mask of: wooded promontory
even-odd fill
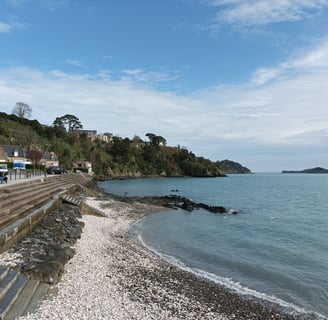
[[[52,126],[43,125],[36,120],[31,120],[21,117],[0,112],[0,145],[18,145],[26,149],[31,155],[33,150],[54,152],[59,159],[60,165],[70,170],[74,162],[83,160],[91,162],[93,171],[99,178],[128,178],[150,176],[157,176],[178,177],[182,176],[203,177],[220,177],[230,173],[250,173],[250,170],[242,166],[238,163],[227,160],[214,162],[201,156],[197,156],[186,148],[178,146],[174,147],[168,146],[164,137],[151,133],[145,133],[145,141],[138,136],[131,138],[124,138],[107,133],[100,135],[94,134],[95,130],[82,130],[82,126],[77,117],[70,115],[55,118]]]

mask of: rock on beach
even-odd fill
[[[129,237],[128,232],[131,225],[146,215],[158,211],[162,212],[163,208],[136,202],[132,203],[124,203],[108,197],[90,198],[84,200],[90,206],[104,213],[107,217],[100,217],[84,214],[80,220],[84,225],[82,234],[74,246],[75,253],[65,266],[63,274],[59,282],[52,287],[54,294],[50,294],[35,313],[19,318],[29,320],[58,319],[110,319],[114,320],[181,319],[195,320],[266,319],[294,319],[292,316],[243,298],[214,284],[198,278],[192,274],[179,269],[167,263],[140,246],[137,242]],[[15,259],[19,258],[16,253]]]

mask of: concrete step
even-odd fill
[[[0,320],[6,319],[5,318],[10,309],[17,299],[25,285],[27,284],[28,280],[28,276],[18,273],[19,272],[10,271],[7,276],[4,280],[10,275],[14,280],[9,280],[7,286],[6,285],[5,295],[3,295],[0,301]],[[15,273],[15,274],[14,278],[11,274]]]
[[[46,183],[41,183],[32,187],[29,186],[18,191],[15,191],[11,193],[7,193],[2,195],[2,198],[0,198],[0,209],[4,209],[9,205],[11,204],[13,199],[15,199],[15,201],[20,201],[26,199],[33,196],[34,195],[44,191],[49,190],[61,188],[65,187],[64,186],[61,182],[57,181],[52,181],[54,182]]]
[[[37,198],[42,194],[50,194],[55,193],[61,190],[62,190],[62,186],[57,184],[55,185],[51,185],[49,186],[47,185],[42,188],[39,188],[35,190],[26,190],[21,193],[14,198],[10,197],[10,198],[0,203],[0,210],[4,210],[9,207],[13,208],[14,207],[18,207],[23,203],[27,202],[28,204],[33,198]]]
[[[13,193],[22,189],[31,188],[34,186],[44,183],[48,179],[40,178],[40,179],[36,179],[24,181],[19,183],[11,184],[9,183],[0,189],[0,196],[7,193]]]
[[[5,317],[5,320],[12,320],[16,319],[21,316],[26,314],[29,309],[29,305],[33,302],[34,305],[34,298],[32,298],[36,295],[38,296],[40,295],[35,293],[39,290],[40,284],[39,280],[29,279],[27,283],[20,293],[18,297],[14,303],[12,305]],[[42,298],[41,296],[39,301],[42,301],[43,297]]]
[[[4,279],[9,271],[9,268],[6,266],[0,266],[0,282]]]
[[[8,187],[0,188],[0,203],[8,198],[17,197],[29,191],[45,188],[48,186],[54,186],[59,185],[63,187],[63,188],[67,188],[67,185],[70,185],[70,182],[62,179],[57,179],[53,178],[51,179],[33,180],[33,182],[29,183],[23,183],[12,185]]]
[[[8,271],[4,278],[0,281],[0,301],[5,296],[12,285],[16,280],[18,275],[18,273],[13,271]]]
[[[37,195],[37,196],[29,198],[29,199],[24,201],[18,202],[16,202],[10,207],[5,210],[1,210],[0,217],[0,228],[2,228],[6,226],[21,217],[35,209],[39,207],[46,202],[50,200],[53,195],[53,194],[47,192],[47,193],[42,192]]]
[[[35,311],[40,305],[47,295],[47,294],[49,291],[50,286],[48,284],[41,282],[40,282],[34,294],[31,298],[27,307],[24,314],[32,313],[36,312]]]
[[[3,228],[12,222],[23,216],[27,214],[33,210],[36,209],[51,199],[55,194],[59,193],[62,189],[60,186],[55,189],[47,190],[43,190],[37,194],[31,195],[27,198],[19,201],[13,201],[10,206],[5,209],[0,209],[0,228]]]
[[[25,275],[15,271],[10,271],[8,267],[4,266],[0,266],[0,291],[1,295],[0,302],[0,320],[13,320],[25,314],[34,312],[43,300],[48,291],[50,286],[46,283],[42,283],[38,280],[30,279]]]
[[[84,201],[78,198],[73,196],[74,195],[64,194],[62,197],[63,200],[67,202],[77,206],[81,206],[83,202]]]
[[[61,176],[67,181],[74,182],[72,183],[84,185],[92,179],[92,178],[93,177],[86,174],[73,173],[75,174],[69,174]]]

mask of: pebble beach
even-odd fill
[[[81,238],[75,244],[75,254],[65,267],[65,271],[59,283],[53,286],[49,295],[41,304],[35,313],[19,318],[28,320],[59,319],[104,319],[121,320],[136,319],[214,319],[218,320],[237,319],[297,319],[292,316],[252,300],[243,298],[232,292],[213,284],[198,278],[192,274],[179,269],[169,264],[139,245],[134,239],[130,238],[128,232],[132,224],[148,214],[164,210],[163,208],[141,203],[127,203],[115,200],[110,197],[89,198],[85,199],[86,204],[102,212],[104,217],[89,215],[82,215],[84,226]],[[11,260],[6,256],[6,261]]]

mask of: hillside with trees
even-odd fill
[[[251,170],[247,168],[236,162],[229,160],[225,159],[227,160],[219,161],[217,161],[216,164],[221,170],[222,171],[227,174],[250,174],[251,172]]]
[[[65,115],[54,119],[52,127],[41,124],[36,120],[29,120],[16,114],[9,115],[5,113],[0,113],[0,145],[20,145],[32,154],[32,150],[52,151],[56,153],[62,166],[70,170],[74,162],[82,160],[90,161],[94,172],[99,177],[130,177],[153,176],[166,176],[175,177],[179,176],[210,177],[224,176],[224,172],[218,164],[202,157],[197,156],[185,148],[166,146],[166,138],[152,133],[145,133],[145,141],[136,135],[131,139],[107,134],[107,139],[103,140],[96,136],[90,137],[86,130],[82,130],[83,127],[78,118],[72,115]]]

